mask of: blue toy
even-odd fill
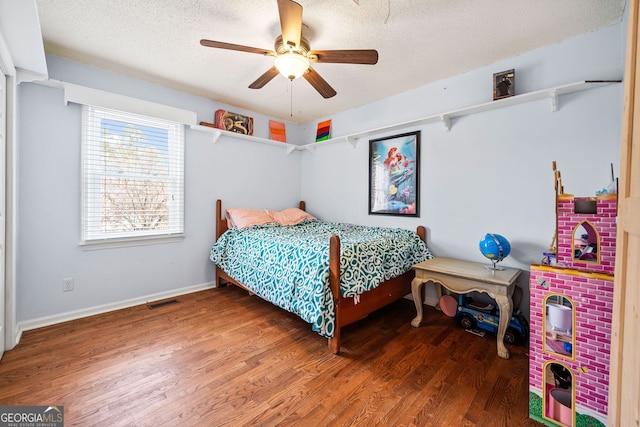
[[[471,298],[464,295],[459,295],[457,310],[455,316],[455,320],[464,328],[468,330],[480,329],[497,334],[500,312],[493,304],[481,304],[475,303]],[[522,313],[518,309],[514,311],[504,336],[504,342],[508,344],[515,344],[522,343],[528,338],[529,328],[528,322]]]

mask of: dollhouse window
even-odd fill
[[[559,362],[551,361],[544,364],[544,400],[543,417],[552,421],[556,424],[563,426],[574,426],[575,379],[574,374],[569,367]]]
[[[596,263],[600,263],[599,245],[600,247],[600,236],[596,229],[587,219],[578,223],[573,233],[573,260]]]
[[[574,213],[579,214],[597,214],[597,199],[593,198],[576,198],[574,202]]]
[[[575,313],[573,301],[565,295],[552,293],[545,298],[543,303],[544,311],[544,335],[543,352],[571,360],[575,359],[575,336],[574,332],[575,318]]]

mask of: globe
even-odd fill
[[[488,233],[479,241],[479,247],[482,255],[492,261],[492,266],[486,267],[496,270],[502,270],[502,268],[497,268],[496,263],[501,261],[510,254],[511,247],[509,241],[501,235],[493,233]]]

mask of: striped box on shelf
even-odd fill
[[[318,123],[318,124],[316,136],[316,142],[324,141],[330,139],[331,121],[332,120],[328,120]]]

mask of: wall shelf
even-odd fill
[[[365,136],[377,134],[394,130],[402,130],[408,127],[413,127],[435,122],[441,122],[448,132],[451,128],[451,120],[455,118],[487,111],[542,99],[549,98],[551,102],[551,111],[554,112],[559,110],[558,97],[561,95],[572,93],[594,88],[621,82],[621,80],[589,80],[555,87],[518,95],[511,97],[450,111],[396,124],[373,129],[330,139],[325,141],[303,145],[301,148],[314,152],[316,147],[337,142],[348,141],[355,147],[357,138]]]
[[[622,80],[587,80],[527,93],[458,109],[417,119],[333,138],[320,142],[315,142],[299,145],[275,141],[259,137],[246,135],[201,125],[190,125],[191,129],[206,132],[212,134],[214,144],[223,135],[228,137],[277,146],[285,149],[287,154],[297,150],[315,152],[317,147],[339,142],[348,142],[355,148],[358,138],[382,133],[395,130],[403,130],[409,127],[413,127],[436,122],[440,122],[448,132],[451,128],[453,119],[464,116],[548,98],[551,104],[551,113],[559,110],[558,100],[559,96],[604,86],[622,82]]]
[[[238,139],[270,145],[277,146],[285,149],[287,154],[288,154],[297,149],[300,150],[300,146],[295,145],[272,140],[254,136],[241,134],[207,126],[199,125],[191,125],[190,128],[194,130],[200,131],[212,134],[213,138],[213,143],[217,142],[221,136],[225,136]]]

